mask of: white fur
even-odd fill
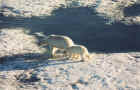
[[[41,44],[48,45],[49,46],[50,52],[52,56],[55,56],[55,48],[61,49],[65,49],[74,45],[74,43],[71,38],[70,38],[66,36],[60,35],[55,35],[54,34],[47,36],[47,37],[43,43]]]
[[[76,45],[72,46],[66,49],[65,51],[66,55],[70,58],[69,59],[75,60],[74,59],[78,60],[76,59],[81,60],[89,60],[91,57],[89,53],[87,48],[85,46],[81,45]]]

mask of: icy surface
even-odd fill
[[[46,48],[39,46],[39,37],[35,36],[35,33],[40,33],[36,31],[46,31],[49,35],[49,26],[45,23],[50,23],[50,29],[55,30],[59,29],[78,30],[83,30],[80,34],[82,35],[83,33],[86,35],[90,34],[95,37],[89,37],[85,38],[88,40],[92,39],[97,41],[97,45],[102,42],[101,40],[103,39],[103,43],[109,43],[104,41],[103,37],[107,41],[111,40],[110,38],[113,37],[112,40],[116,40],[118,45],[119,40],[125,41],[127,42],[124,46],[128,44],[134,44],[136,38],[139,45],[139,35],[137,33],[139,29],[138,25],[140,20],[139,16],[125,16],[125,13],[123,12],[124,8],[133,6],[140,1],[138,0],[0,0],[0,6],[3,10],[3,15],[0,16],[0,90],[140,90],[140,52],[132,52],[120,53],[99,53],[91,52],[92,55],[94,55],[93,59],[86,62],[81,62],[70,60],[61,60],[48,59],[46,51]],[[129,25],[130,24],[137,23],[136,26],[128,28],[124,27],[122,24],[117,26],[115,28],[110,25],[110,27],[105,24],[104,21],[95,15],[85,10],[90,10],[92,9],[74,9],[77,7],[86,7],[89,6],[93,6],[92,10],[96,10],[97,13],[105,18],[111,19],[113,24],[113,20],[120,21],[124,22]],[[69,11],[67,13],[64,8],[63,12],[59,11],[58,16],[53,16],[44,20],[45,19],[36,18],[39,16],[51,16],[52,12],[56,9],[61,7],[66,8],[67,6]],[[69,21],[67,25],[64,23],[68,21],[75,15],[76,11],[73,13],[69,10],[69,6],[73,10],[81,10],[74,19],[77,25],[69,24]],[[84,28],[86,29],[95,30],[93,34],[84,30]],[[79,36],[79,32],[76,32],[70,35]],[[54,23],[61,24],[63,25],[58,26]],[[69,15],[70,19],[67,19],[67,15]],[[128,38],[133,43],[128,42]],[[66,25],[67,27],[59,28]],[[78,23],[82,21],[82,25]],[[78,16],[83,14],[83,17]],[[89,16],[89,14],[90,18],[84,18]],[[56,25],[53,26],[51,22]],[[110,45],[109,48],[114,47]],[[61,21],[62,18],[65,22]],[[34,19],[30,19],[30,16]],[[25,30],[29,28],[31,30]],[[64,11],[66,12],[66,16],[64,12]],[[65,15],[59,15],[60,14],[64,14]],[[22,17],[21,19],[17,17]],[[72,26],[68,28],[67,26]],[[35,18],[32,17],[37,16]],[[78,38],[79,40],[82,38]],[[79,19],[76,18],[79,17]]]
[[[99,54],[91,53],[95,56],[90,60],[86,62],[83,62],[71,60],[61,60],[49,59],[46,57],[42,58],[41,53],[41,47],[39,48],[34,41],[37,40],[32,36],[27,34],[22,30],[18,29],[16,30],[16,29],[11,31],[9,30],[1,30],[0,36],[1,36],[0,44],[1,46],[1,57],[0,59],[4,61],[0,63],[0,87],[4,90],[9,90],[9,88],[12,90],[66,90],[128,90],[140,90],[140,68],[140,61],[138,57],[139,53],[123,53],[103,54]],[[10,46],[5,47],[4,48],[4,44],[8,45]],[[2,55],[7,53],[7,56]],[[23,43],[25,39],[26,41],[27,42]],[[10,41],[6,43],[5,44],[6,41]],[[18,48],[22,46],[22,48]],[[28,50],[28,55],[27,53]],[[34,53],[39,53],[37,54]]]
[[[9,80],[14,80],[13,84],[14,83],[17,83],[13,86],[18,90],[19,88],[22,90],[26,90],[26,88],[30,88],[32,90],[43,90],[41,89],[50,90],[139,90],[140,88],[140,77],[139,79],[140,73],[139,74],[140,70],[139,71],[140,66],[140,62],[135,62],[134,58],[130,58],[128,54],[126,53],[115,53],[117,54],[105,55],[98,55],[88,62],[78,62],[67,60],[52,60],[34,61],[30,62],[18,60],[18,59],[14,61],[10,61],[0,66],[1,71],[0,74],[1,78],[5,80],[2,81]],[[17,85],[20,84],[20,87]],[[25,89],[21,88],[24,87]]]

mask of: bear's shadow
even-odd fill
[[[42,67],[40,68],[45,67],[60,65],[75,63],[79,63],[82,61],[74,61],[66,59],[62,59],[56,60],[50,59],[46,56],[44,54],[34,53],[28,53],[24,54],[16,54],[12,56],[6,56],[0,57],[0,71],[4,71],[19,70],[23,70],[36,69]]]

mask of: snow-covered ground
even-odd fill
[[[140,1],[136,0],[126,0],[126,2],[123,0],[0,0],[0,7],[2,7],[2,11],[3,15],[0,16],[0,90],[140,90],[140,52],[132,49],[136,48],[135,47],[135,38],[137,42],[137,47],[139,44],[138,39],[140,26],[136,26],[139,24],[139,16],[135,16],[125,17],[125,16],[121,9],[132,5]],[[78,61],[61,59],[57,60],[53,59],[48,59],[46,51],[47,51],[46,47],[42,47],[38,44],[43,38],[40,33],[47,34],[53,33],[51,31],[55,32],[54,34],[60,33],[59,30],[63,31],[72,37],[77,44],[82,43],[91,47],[87,47],[92,55],[94,55],[92,59],[86,62],[82,62]],[[107,52],[95,52],[94,49],[100,50],[105,49],[112,49],[113,47],[122,50],[123,48],[122,52],[118,52],[120,51],[105,53]],[[110,24],[105,22],[99,16],[103,17],[108,19],[109,18],[112,20]],[[130,26],[123,24],[116,24],[113,26],[111,26],[115,20],[119,22],[123,22],[130,25]],[[133,50],[123,51],[126,50],[125,46]],[[130,24],[137,23],[135,28]],[[96,10],[96,13],[91,13],[92,10]],[[84,8],[76,9],[78,7],[82,7]],[[89,7],[92,9],[88,9],[84,7]],[[44,20],[41,16],[45,16]],[[115,46],[120,45],[120,48]],[[66,32],[65,29],[69,29]],[[87,32],[86,30],[92,30]],[[111,41],[114,43],[116,44],[112,44]],[[87,43],[90,44],[92,45],[87,45]],[[69,9],[64,9],[67,7]],[[95,14],[99,15],[97,17]],[[137,31],[134,30],[137,29]]]
[[[58,60],[48,59],[44,53],[42,56],[42,51],[44,51],[44,49],[40,47],[40,50],[37,46],[35,42],[35,38],[26,34],[18,29],[13,31],[11,30],[1,30],[1,41],[0,39],[1,44],[0,47],[3,47],[0,49],[1,51],[1,56],[0,60],[3,60],[0,65],[0,86],[1,90],[140,90],[140,68],[140,57],[139,59],[140,54],[139,52],[123,53],[114,53],[110,54],[100,53],[101,54],[95,53],[91,53],[94,57],[90,60],[86,62],[81,62],[70,60]],[[7,54],[9,56],[4,56],[3,53]],[[9,46],[6,47],[5,44]],[[22,48],[18,49],[20,48],[22,44]],[[6,42],[6,40],[8,41],[10,42]]]
[[[46,0],[48,1],[44,0],[21,0],[23,1],[19,0],[18,1],[16,0],[4,0],[0,1],[2,2],[2,8],[3,6],[6,10],[5,14],[7,15],[18,16],[27,17],[34,16],[49,15],[50,15],[50,14],[53,10],[62,6],[66,7],[73,6],[82,6],[80,5],[84,6],[91,5],[96,3],[96,0],[60,0],[62,1],[58,0]]]

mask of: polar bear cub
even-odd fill
[[[74,60],[74,59],[78,60],[82,60],[83,61],[91,59],[91,57],[90,53],[89,53],[87,48],[85,46],[81,45],[74,45],[70,47],[66,49],[65,48],[65,53],[67,57],[68,55],[68,58]]]
[[[52,35],[48,35],[46,39],[45,37],[45,40],[40,44],[44,45],[48,45],[50,53],[52,57],[55,56],[55,52],[57,49],[55,48],[61,49],[65,49],[74,45],[74,43],[71,38],[67,37],[69,36],[58,35],[50,34]]]

